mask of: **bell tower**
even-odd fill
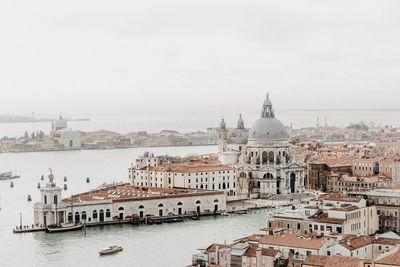
[[[228,131],[226,128],[226,124],[224,120],[224,118],[223,117],[220,123],[220,126],[218,130],[218,153],[222,153],[226,151],[227,151],[228,139]]]

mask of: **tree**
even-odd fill
[[[29,139],[29,136],[27,130],[24,135],[25,140],[26,139]]]

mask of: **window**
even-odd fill
[[[44,204],[47,204],[47,196],[45,194],[44,199]]]
[[[94,209],[93,213],[92,217],[94,218],[92,219],[97,219],[98,214],[96,209],[95,211]]]
[[[107,218],[111,217],[111,214],[109,209],[107,209],[106,212],[106,216]]]
[[[54,204],[57,204],[58,201],[57,196],[58,195],[54,195]]]
[[[379,210],[377,210],[377,215],[381,215],[381,211]]]
[[[390,226],[390,221],[388,220],[386,220],[385,223],[386,226]]]

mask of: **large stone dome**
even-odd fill
[[[272,103],[269,98],[269,96],[267,93],[267,97],[263,104],[263,108],[261,114],[261,118],[256,121],[249,132],[249,136],[248,141],[283,141],[288,140],[288,135],[286,130],[283,124],[279,120],[275,119],[274,111],[272,107]]]
[[[288,134],[283,124],[278,120],[274,118],[268,117],[270,118],[261,118],[256,121],[252,126],[249,132],[249,140],[254,141],[260,140],[269,141],[284,141],[288,140]]]

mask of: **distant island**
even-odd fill
[[[25,116],[13,115],[0,115],[0,123],[18,123],[37,122],[50,122],[55,121],[58,119],[56,118],[37,118]],[[90,119],[88,118],[75,118],[77,119],[68,118],[67,121],[90,121]]]

